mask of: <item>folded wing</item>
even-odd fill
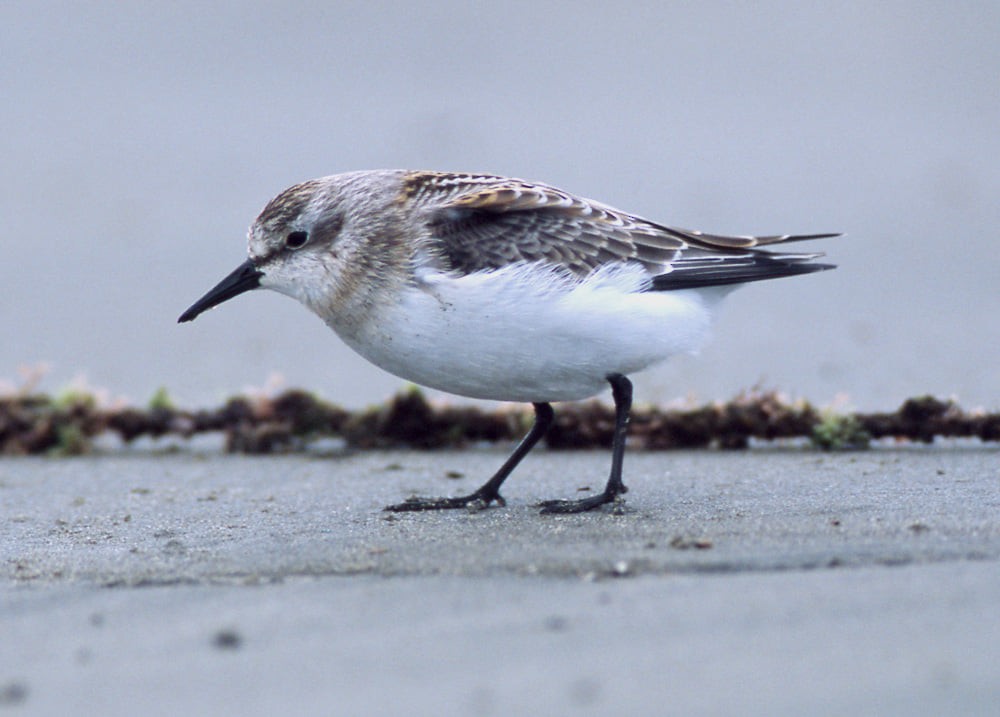
[[[462,274],[503,267],[518,262],[547,262],[582,277],[610,263],[625,261],[640,263],[652,274],[651,290],[673,290],[750,282],[829,269],[834,265],[813,262],[821,253],[774,253],[757,248],[778,243],[833,237],[837,234],[750,236],[725,236],[667,227],[588,199],[584,199],[547,185],[485,175],[422,173],[408,174],[406,191],[422,211],[433,252],[446,270]]]

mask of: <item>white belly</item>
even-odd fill
[[[583,399],[607,389],[606,377],[613,372],[627,375],[646,368],[674,354],[697,351],[708,337],[712,309],[724,291],[641,292],[648,277],[642,268],[622,266],[599,272],[583,281],[570,280],[538,265],[516,265],[505,269],[459,277],[430,273],[368,317],[372,320],[348,325],[329,316],[328,322],[351,347],[378,366],[409,381],[455,394],[484,399],[539,402]]]

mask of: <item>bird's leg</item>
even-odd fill
[[[387,506],[384,510],[393,512],[469,508],[474,509],[487,508],[493,501],[502,506],[506,504],[499,492],[500,486],[520,462],[531,450],[550,428],[554,418],[554,411],[549,403],[534,403],[535,419],[531,429],[496,473],[476,491],[466,496],[450,498],[429,498],[411,497],[402,503]]]
[[[607,379],[611,385],[616,412],[616,418],[613,439],[611,472],[603,493],[579,500],[555,500],[545,501],[539,504],[543,513],[576,513],[588,511],[616,500],[628,490],[622,481],[622,471],[630,409],[632,400],[632,384],[623,374],[609,374]]]

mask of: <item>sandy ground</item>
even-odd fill
[[[574,516],[540,516],[532,503],[601,487],[606,474],[607,454],[539,452],[528,459],[506,486],[507,506],[478,513],[384,514],[379,507],[412,494],[456,494],[471,490],[503,460],[499,450],[434,453],[370,453],[337,457],[234,457],[213,455],[118,455],[66,460],[10,459],[0,462],[0,707],[13,714],[407,714],[420,715],[603,714],[996,714],[1000,698],[1000,570],[1000,450],[935,448],[834,455],[792,452],[630,454],[626,460],[627,510]]]

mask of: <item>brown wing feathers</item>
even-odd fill
[[[485,175],[415,173],[407,177],[407,195],[423,204],[428,228],[448,269],[462,273],[499,268],[518,261],[552,263],[583,277],[607,263],[630,260],[642,263],[653,276],[652,289],[666,290],[738,283],[824,270],[833,266],[808,262],[820,254],[774,254],[753,248],[783,242],[832,237],[836,234],[753,236],[724,236],[666,227],[545,185]]]

